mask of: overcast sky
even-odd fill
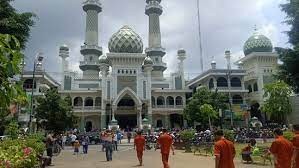
[[[210,63],[214,57],[217,62],[217,67],[225,67],[224,50],[230,50],[233,54],[233,62],[244,55],[242,51],[244,42],[251,36],[255,25],[259,28],[260,32],[269,37],[272,41],[274,46],[287,46],[287,37],[283,32],[289,28],[281,22],[285,19],[285,14],[280,11],[279,5],[286,0],[200,0],[200,7],[204,61],[205,69],[210,68]],[[60,71],[60,59],[58,56],[58,50],[60,45],[65,44],[69,46],[71,51],[70,62],[70,67],[75,71],[80,71],[78,62],[84,58],[80,54],[80,47],[83,43],[84,39],[85,23],[85,14],[82,9],[82,0],[15,0],[14,5],[19,12],[34,12],[38,17],[36,24],[32,29],[30,38],[25,53],[27,57],[27,69],[30,69],[34,55],[40,51],[44,53],[45,59],[44,63],[46,70],[56,76]],[[185,70],[189,77],[200,73],[199,64],[199,48],[196,0],[162,0],[162,5],[164,11],[160,19],[161,22],[162,44],[167,53],[163,61],[168,63],[168,69],[164,72],[168,74],[175,71],[177,67],[176,50],[182,47],[187,51],[187,58],[185,62]],[[148,29],[148,17],[144,14],[145,0],[101,0],[103,6],[103,10],[99,17],[99,43],[104,49],[104,53],[108,52],[107,45],[111,35],[124,25],[129,25],[141,36],[145,47],[147,47]]]

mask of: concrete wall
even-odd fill
[[[290,114],[289,119],[289,120],[291,124],[299,124],[299,95],[295,95],[297,96],[291,96],[290,99],[292,107],[292,114]]]

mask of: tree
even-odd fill
[[[276,52],[277,51],[279,55],[279,59],[283,62],[283,64],[279,66],[277,75],[276,75],[278,79],[282,80],[291,86],[293,90],[297,93],[299,93],[299,69],[297,66],[299,63],[299,9],[299,4],[298,0],[288,0],[287,4],[282,4],[281,7],[282,11],[284,11],[287,15],[287,17],[285,23],[287,23],[292,28],[286,33],[289,37],[289,42],[292,46],[292,48],[286,48],[288,49],[280,48],[276,48]]]
[[[187,103],[187,105],[184,110],[184,117],[191,123],[195,122],[199,122],[203,124],[208,124],[209,122],[209,118],[200,108],[202,105],[207,104],[211,105],[216,112],[220,109],[225,110],[223,109],[227,109],[228,100],[228,96],[222,93],[220,93],[216,90],[215,92],[210,91],[207,87],[203,87],[199,89],[198,89],[196,93],[193,96]]]
[[[72,128],[75,123],[76,119],[74,115],[73,116],[72,108],[68,101],[65,101],[69,99],[67,97],[64,101],[64,99],[62,99],[57,90],[58,89],[51,89],[46,92],[45,97],[41,97],[37,99],[38,105],[35,111],[36,111],[36,117],[38,122],[41,122],[45,129],[59,133],[64,131],[68,128]]]
[[[208,118],[210,130],[212,130],[212,125],[211,121],[212,119],[216,119],[217,118],[217,114],[218,114],[210,104],[205,104],[200,106],[200,110],[204,116],[207,116]]]
[[[16,75],[20,73],[20,64],[23,57],[20,51],[20,45],[17,39],[13,36],[0,34],[0,87],[1,85],[0,94],[0,135],[3,134],[4,128],[8,123],[8,117],[10,113],[9,107],[13,104],[26,104],[26,97],[24,92],[23,92],[21,83],[16,80]]]
[[[17,13],[15,8],[14,10],[10,3],[14,0],[1,0],[0,3],[0,33],[13,35],[19,40],[21,48],[23,49],[25,48],[25,44],[27,41],[30,35],[30,29],[34,24],[34,20],[32,19],[36,16],[34,14],[29,12],[21,13]]]
[[[292,92],[290,88],[285,82],[281,81],[276,82],[265,85],[264,89],[265,91],[264,97],[266,98],[265,103],[263,107],[263,111],[269,114],[271,118],[271,120],[276,122],[279,123],[284,123],[286,120],[287,115],[291,113],[291,106],[289,98]]]

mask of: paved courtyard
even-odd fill
[[[54,158],[54,168],[127,168],[138,167],[137,164],[138,164],[135,152],[133,149],[133,146],[125,144],[119,147],[120,148],[118,152],[114,152],[112,162],[106,162],[105,156],[105,152],[100,152],[100,146],[96,145],[90,146],[89,154],[85,155],[81,154],[79,156],[73,155],[71,148],[68,148],[61,153],[58,157]],[[185,153],[182,151],[176,151],[175,155],[170,157],[170,164],[171,168],[214,168],[214,160],[212,157],[198,156],[194,156],[193,154]],[[152,150],[150,151],[146,151],[144,155],[144,164],[143,168],[162,168],[162,163],[160,159],[160,154],[158,150],[156,151]],[[236,159],[235,163],[237,168],[270,168],[270,166],[244,165],[239,159]]]

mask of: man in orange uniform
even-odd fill
[[[235,168],[233,160],[235,156],[236,153],[234,145],[232,142],[224,138],[224,134],[222,130],[219,130],[214,133],[216,142],[215,143],[214,147],[215,161],[215,168]]]
[[[299,125],[294,125],[293,127],[295,135],[295,136],[292,141],[294,147],[293,162],[293,168],[299,168]]]
[[[168,134],[167,129],[163,129],[162,131],[162,135],[158,138],[158,141],[157,141],[160,147],[161,151],[162,160],[164,167],[165,168],[170,168],[168,162],[170,151],[171,148],[174,156],[174,149],[172,143],[173,145],[173,140],[171,136],[169,135]]]
[[[145,138],[141,135],[141,131],[139,131],[138,130],[137,135],[134,140],[134,149],[136,149],[137,155],[138,161],[139,159],[140,166],[142,166],[143,162],[143,151],[145,151]]]
[[[291,164],[293,152],[293,147],[292,143],[287,140],[283,137],[283,131],[280,129],[278,128],[274,130],[275,141],[272,144],[270,148],[270,152],[274,155],[275,163],[275,168],[291,168]]]

